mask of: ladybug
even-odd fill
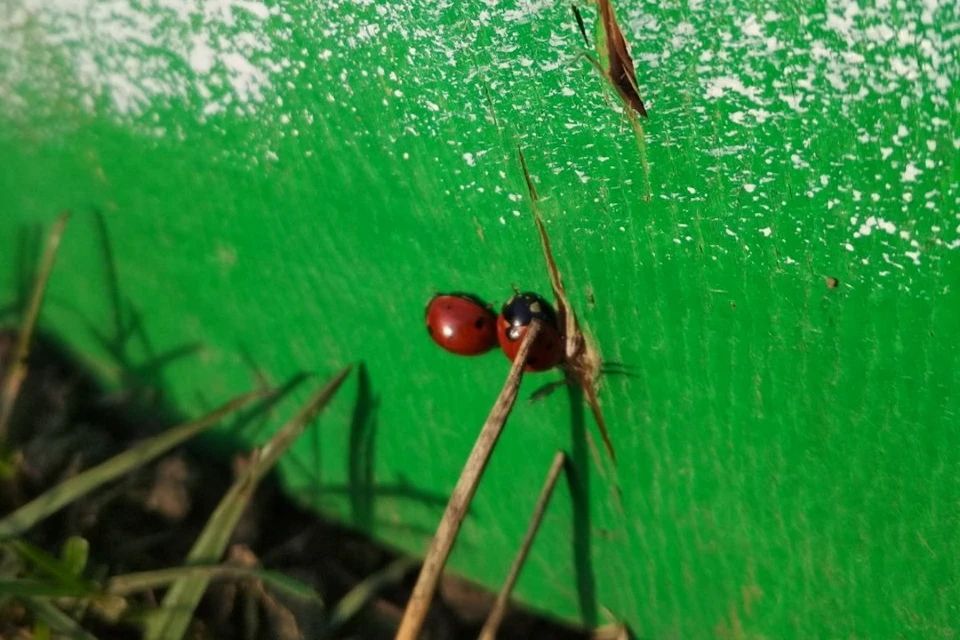
[[[525,292],[516,294],[505,303],[497,320],[497,337],[502,350],[509,360],[514,361],[528,326],[536,318],[542,322],[540,331],[529,351],[525,370],[529,372],[548,370],[560,364],[563,358],[563,342],[556,313],[550,304],[536,293]]]
[[[427,332],[440,347],[455,354],[467,356],[479,355],[487,352],[497,346],[496,316],[492,307],[475,296],[459,293],[433,295],[426,308],[425,317]]]

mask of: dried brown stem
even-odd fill
[[[525,562],[550,500],[554,488],[564,465],[566,457],[563,451],[558,451],[554,458],[547,474],[545,482],[537,501],[527,531],[499,594],[479,636],[479,640],[493,640],[505,615],[510,596]]]
[[[565,357],[564,368],[582,388],[596,421],[611,459],[616,464],[616,456],[599,403],[599,399],[596,392],[596,383],[600,370],[600,358],[594,349],[588,344],[567,296],[544,223],[537,205],[539,200],[522,150],[518,144],[517,151],[529,193],[531,209],[539,236],[556,302],[557,310],[565,340]]]
[[[9,370],[0,392],[0,443],[5,439],[8,423],[21,386],[27,374],[27,360],[34,330],[36,326],[47,285],[70,213],[66,211],[59,216],[48,235],[46,249],[39,268],[32,292],[18,335],[17,342]]]
[[[633,61],[628,51],[624,37],[616,19],[609,0],[599,0],[601,18],[606,35],[606,39],[609,69],[608,76],[625,101],[643,117],[647,119],[648,115],[641,99],[637,85]]]
[[[441,574],[483,473],[516,399],[529,351],[541,328],[540,321],[534,320],[528,328],[503,387],[481,430],[453,491],[429,549],[395,637],[399,640],[417,640],[433,598]]]

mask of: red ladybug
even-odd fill
[[[502,350],[509,360],[514,361],[527,328],[534,318],[538,319],[542,322],[541,329],[528,354],[526,371],[546,371],[560,364],[563,358],[563,341],[556,313],[550,304],[537,294],[526,292],[517,294],[505,303],[497,320],[497,337]]]
[[[442,348],[453,353],[466,356],[478,355],[488,352],[497,345],[496,316],[491,306],[472,295],[456,293],[434,295],[426,307],[425,317],[427,330],[432,339]]]

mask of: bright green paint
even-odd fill
[[[204,350],[173,362],[154,378],[177,408],[194,415],[254,383],[243,352],[277,384],[301,370],[317,373],[312,386],[349,361],[366,363],[366,392],[356,378],[281,467],[292,494],[403,549],[421,552],[508,366],[502,355],[460,360],[434,348],[421,327],[423,305],[434,290],[467,289],[499,303],[517,286],[549,291],[514,149],[519,136],[542,198],[542,208],[571,298],[606,359],[636,366],[637,378],[608,377],[600,394],[620,460],[621,511],[615,501],[615,477],[600,477],[582,436],[596,427],[563,392],[515,410],[451,560],[452,567],[492,587],[502,581],[555,448],[571,450],[586,485],[588,513],[565,485],[553,501],[517,591],[526,602],[564,617],[601,623],[607,609],[647,638],[952,637],[959,625],[960,456],[956,432],[960,165],[959,12],[950,4],[815,2],[621,3],[617,14],[632,49],[651,119],[644,124],[646,157],[595,71],[576,56],[582,45],[565,3],[436,3],[408,0],[390,4],[288,3],[262,14],[166,11],[137,44],[115,29],[119,15],[147,15],[118,1],[77,31],[69,3],[57,3],[21,28],[17,11],[0,14],[14,36],[0,46],[4,96],[0,134],[0,255],[15,263],[18,228],[51,221],[64,206],[75,209],[43,321],[113,381],[119,363],[97,345],[90,326],[111,334],[114,318],[92,208],[102,210],[114,247],[123,298],[138,309],[155,353],[198,342]],[[365,462],[350,459],[351,422],[373,424],[373,505],[365,499]],[[203,49],[186,47],[191,34],[217,51],[237,53],[263,76],[207,64]],[[303,384],[268,423],[274,429],[310,391]],[[214,108],[250,86],[246,115]],[[0,270],[0,307],[14,298],[16,272]],[[141,89],[135,101],[108,91],[126,78]],[[134,338],[126,354],[133,365],[144,362],[146,348]],[[267,426],[242,429],[246,442],[265,440]],[[556,374],[527,379],[524,396]],[[583,9],[592,34],[596,10]],[[368,405],[355,420],[357,395]]]

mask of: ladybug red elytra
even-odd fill
[[[497,337],[502,350],[509,360],[514,361],[527,328],[534,318],[542,322],[541,329],[530,350],[525,370],[531,372],[548,370],[560,364],[563,358],[563,342],[556,313],[550,304],[536,293],[525,292],[516,294],[505,303],[497,320]]]
[[[427,330],[432,339],[443,349],[459,355],[470,356],[486,353],[497,345],[496,316],[491,306],[478,298],[469,294],[458,293],[436,294],[429,302],[426,308],[425,317]]]

